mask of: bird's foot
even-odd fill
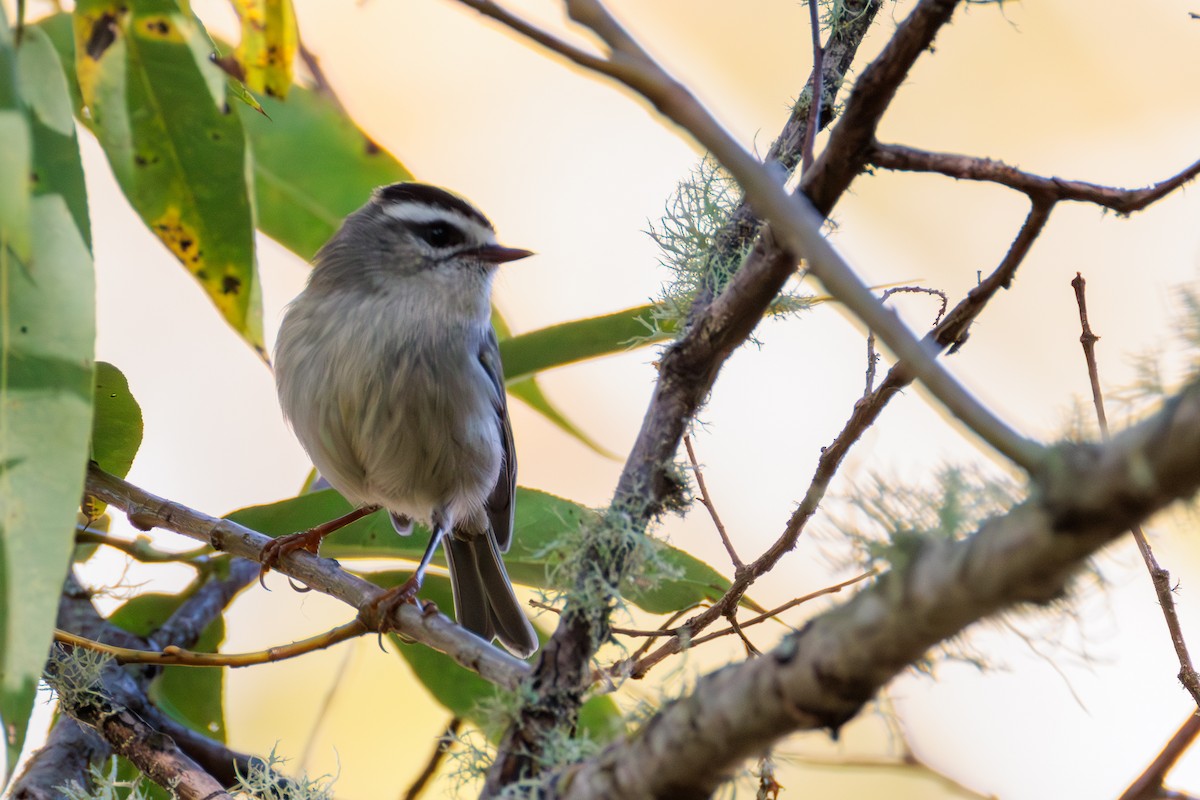
[[[377,630],[382,634],[394,629],[392,622],[394,612],[402,605],[406,603],[413,603],[420,611],[424,612],[427,605],[433,605],[432,603],[424,604],[416,596],[420,589],[424,578],[419,573],[412,576],[402,584],[385,592],[367,606],[364,610],[364,617],[369,620],[378,620]]]
[[[279,561],[284,556],[297,550],[303,549],[315,555],[319,554],[320,545],[324,538],[336,531],[376,511],[379,507],[375,505],[358,507],[339,517],[303,531],[278,537],[264,546],[260,559],[261,566],[259,578],[260,585],[265,589],[264,577]]]
[[[264,580],[266,574],[285,556],[298,550],[305,550],[318,556],[321,543],[327,533],[319,527],[278,537],[267,543],[263,548],[260,558],[261,567],[259,577],[260,585],[266,588]]]

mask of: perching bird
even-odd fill
[[[398,533],[408,535],[413,518],[428,522],[433,534],[414,576],[381,599],[387,609],[415,597],[431,558],[444,538],[458,623],[486,639],[496,638],[520,658],[537,650],[537,638],[512,589],[500,555],[510,546],[513,528],[516,464],[497,339],[490,323],[492,279],[498,265],[532,255],[529,251],[501,246],[488,219],[468,202],[442,189],[418,183],[399,183],[377,189],[367,204],[349,216],[316,257],[308,285],[289,307],[279,332],[274,371],[282,410],[319,471],[363,515],[377,506],[387,510]],[[315,551],[322,537],[349,521],[343,519],[274,542],[263,558],[267,567],[288,551],[302,547]]]

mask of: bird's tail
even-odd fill
[[[496,638],[517,657],[525,658],[537,650],[538,642],[534,629],[516,597],[491,532],[465,538],[452,534],[446,537],[445,549],[452,585],[457,619],[460,625],[488,640]]]

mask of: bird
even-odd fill
[[[320,474],[356,508],[349,514],[302,532],[274,539],[262,556],[263,574],[287,552],[302,548],[316,553],[322,540],[336,529],[379,508],[385,509],[397,534],[409,535],[414,519],[429,524],[430,541],[412,577],[375,601],[385,620],[400,603],[414,600],[439,544],[444,542],[458,624],[489,641],[496,639],[517,657],[529,657],[538,647],[537,637],[513,590],[501,556],[512,543],[517,465],[497,338],[490,321],[493,277],[500,265],[533,255],[532,251],[499,245],[492,222],[461,196],[429,184],[404,182],[376,188],[366,204],[348,216],[315,257],[307,286],[288,307],[280,327],[273,363],[281,409]]]

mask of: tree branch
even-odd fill
[[[848,420],[830,445],[823,448],[815,471],[804,497],[791,516],[782,534],[760,557],[735,576],[730,588],[721,599],[686,622],[681,628],[681,635],[665,642],[650,654],[639,654],[630,670],[631,677],[641,678],[655,665],[671,655],[680,652],[699,632],[715,622],[737,605],[754,582],[772,569],[796,544],[807,523],[815,514],[843,460],[860,437],[874,424],[890,401],[913,380],[905,361],[895,363],[878,389],[857,402]],[[1033,206],[1013,243],[997,268],[950,311],[926,338],[928,344],[954,352],[966,339],[969,326],[1001,288],[1007,288],[1037,237],[1048,222],[1051,204]]]
[[[1190,748],[1200,732],[1200,716],[1192,712],[1156,757],[1122,794],[1117,800],[1153,800],[1163,796],[1161,792],[1167,775],[1182,755]]]
[[[868,156],[868,163],[883,169],[938,173],[957,179],[996,183],[1026,194],[1035,202],[1047,203],[1061,201],[1087,202],[1127,215],[1141,210],[1186,184],[1200,174],[1200,160],[1161,182],[1139,189],[1126,189],[1104,186],[1088,182],[1041,176],[1019,170],[1000,161],[963,155],[932,152],[895,144],[883,144],[875,142]]]
[[[1197,673],[1188,649],[1172,594],[1169,571],[1160,565],[1140,524],[1136,524],[1129,528],[1149,573],[1180,667],[1178,679],[1192,697],[1194,702],[1200,708],[1200,677]],[[1082,329],[1080,338],[1093,395],[1093,400],[1102,440],[1108,441],[1110,434],[1095,354],[1095,343],[1100,339],[1091,328],[1086,305],[1086,282],[1079,272],[1071,282],[1076,298]]]
[[[666,706],[631,737],[612,744],[596,758],[566,772],[557,785],[561,798],[706,798],[745,759],[753,756],[792,731],[826,728],[836,732],[884,685],[934,645],[985,617],[1021,603],[1047,604],[1061,595],[1071,574],[1091,554],[1168,503],[1191,496],[1200,486],[1200,379],[1166,403],[1160,412],[1103,445],[1060,445],[1050,451],[1050,467],[1042,473],[1032,498],[1001,517],[992,519],[965,541],[929,540],[905,564],[892,570],[849,602],[818,617],[765,656],[726,667],[700,679],[692,693]]]
[[[107,741],[92,729],[67,716],[58,720],[49,733],[46,743],[30,756],[21,774],[16,778],[11,787],[11,800],[60,800],[62,793],[57,787],[74,783],[84,787],[90,784],[90,767],[110,757],[112,750]]]
[[[115,702],[99,684],[83,692],[60,693],[60,706],[76,720],[89,726],[102,735],[115,751],[130,761],[150,779],[183,800],[213,800],[230,797],[218,781],[184,753],[171,738],[161,734],[128,709]],[[46,672],[53,676],[55,667],[52,661]]]
[[[161,650],[151,650],[121,647],[99,643],[65,631],[55,630],[55,641],[109,655],[121,664],[140,664],[160,666],[226,667],[235,668],[282,661],[319,650],[326,649],[341,642],[364,635],[368,631],[361,621],[356,619],[346,624],[306,639],[253,652],[236,654],[201,652],[196,652],[173,645],[167,645]]]
[[[88,470],[87,491],[129,515],[132,523],[141,528],[161,527],[209,544],[220,551],[257,561],[270,538],[231,521],[213,518],[180,504],[162,499],[92,466]],[[440,613],[419,610],[412,604],[402,604],[389,622],[392,630],[447,654],[458,663],[498,685],[512,690],[529,671],[528,665],[471,634]],[[382,589],[341,569],[335,561],[299,551],[286,556],[273,568],[357,609],[364,609],[384,593]],[[369,630],[378,630],[380,621],[362,620]]]
[[[1017,435],[954,380],[891,310],[885,308],[821,235],[822,218],[864,164],[878,121],[909,69],[954,11],[956,0],[923,0],[901,25],[880,56],[862,75],[824,154],[806,175],[801,189],[817,203],[786,194],[781,177],[740,146],[686,88],[658,66],[597,0],[566,0],[569,17],[594,31],[611,49],[611,56],[598,68],[592,55],[575,62],[618,80],[637,91],[714,155],[741,185],[752,208],[771,224],[754,249],[771,259],[748,259],[723,292],[698,314],[687,334],[664,354],[650,409],[620,478],[611,508],[619,526],[641,531],[679,491],[669,468],[687,423],[712,387],[720,367],[736,347],[743,343],[794,268],[799,253],[829,294],[846,305],[896,353],[937,399],[993,447],[1030,472],[1040,466],[1044,448]],[[608,609],[579,609],[569,601],[554,635],[545,646],[531,676],[532,697],[499,746],[501,755],[490,770],[485,795],[495,795],[506,784],[535,773],[542,744],[552,730],[572,727],[580,706],[588,661],[608,633]],[[623,575],[628,547],[620,538],[596,548],[596,558],[583,559],[597,574],[580,577],[581,583],[616,586]],[[534,40],[572,59],[572,47],[539,30]]]

